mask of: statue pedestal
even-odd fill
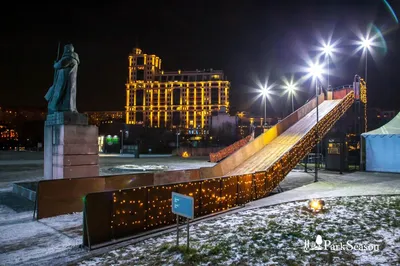
[[[71,178],[99,176],[98,155],[98,130],[97,126],[88,125],[88,119],[86,115],[78,113],[66,112],[56,112],[56,113],[48,115],[45,123],[44,136],[44,175],[45,179],[52,179]]]

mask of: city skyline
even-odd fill
[[[64,44],[70,41],[75,47],[82,60],[78,76],[78,111],[123,110],[125,103],[125,86],[127,74],[127,56],[135,45],[163,58],[165,70],[222,69],[231,83],[231,106],[237,109],[262,113],[261,101],[252,104],[252,89],[256,87],[256,80],[264,80],[269,73],[272,81],[279,81],[282,76],[293,74],[293,66],[301,64],[301,51],[311,49],[316,43],[317,31],[325,38],[333,32],[333,40],[342,39],[342,49],[352,51],[348,41],[357,38],[349,28],[358,28],[362,33],[371,21],[380,28],[387,43],[387,53],[378,52],[375,60],[369,59],[368,86],[370,106],[381,107],[384,103],[389,110],[395,108],[400,96],[396,89],[400,84],[396,79],[396,63],[400,55],[394,50],[399,40],[394,19],[382,1],[327,1],[323,4],[305,0],[300,4],[289,1],[283,3],[250,1],[237,4],[224,1],[212,4],[206,1],[192,6],[179,1],[171,4],[164,3],[152,7],[146,4],[132,5],[119,3],[105,6],[97,5],[91,10],[78,5],[63,9],[54,4],[42,9],[38,6],[19,6],[17,14],[12,11],[2,19],[4,36],[8,37],[2,45],[5,55],[0,66],[4,77],[3,87],[0,93],[0,105],[5,106],[29,106],[42,107],[47,104],[43,97],[52,82],[53,75],[52,62],[56,59],[58,41]],[[359,53],[351,57],[343,55],[332,64],[331,83],[333,87],[351,83],[355,74],[363,75],[363,65]],[[268,114],[281,115],[283,103],[289,104],[287,97],[277,95],[268,106]],[[299,106],[313,94],[310,84],[304,84],[295,105]],[[70,22],[59,21],[49,22],[49,14],[60,17],[71,16]],[[129,10],[150,10],[155,19],[147,20],[147,12],[133,13]],[[392,7],[397,11],[399,3],[393,2]],[[27,97],[16,96],[16,91]],[[128,15],[134,16],[136,20],[130,19]]]

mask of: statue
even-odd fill
[[[74,48],[72,44],[68,44],[64,46],[64,53],[59,61],[55,62],[54,67],[55,71],[53,85],[49,89],[44,98],[48,101],[48,113],[52,114],[55,112],[72,112],[77,113],[76,104],[76,83],[78,67],[79,63],[80,63],[78,54],[74,52]]]

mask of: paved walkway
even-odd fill
[[[295,188],[272,196],[248,203],[246,208],[253,208],[273,205],[293,201],[310,199],[315,198],[340,197],[345,196],[379,195],[392,194],[400,194],[400,174],[381,173],[361,172],[347,173],[342,175],[324,171],[320,171],[319,174],[319,181]],[[298,172],[298,173],[291,172],[287,178],[289,180],[284,180],[281,184],[282,187],[285,191],[285,181],[288,182],[288,186],[293,185],[290,181],[290,179],[304,180],[310,179],[314,179],[313,173]]]

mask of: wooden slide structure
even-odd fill
[[[334,92],[328,91],[326,96],[322,93],[318,98],[318,125],[317,122],[317,102],[316,97],[291,114],[276,125],[211,168],[202,168],[200,171],[203,178],[227,176],[232,176],[262,172],[268,172],[272,175],[278,174],[284,178],[300,161],[306,155],[314,148],[318,138],[319,142],[354,102],[354,94],[353,90],[347,90],[342,92]]]

